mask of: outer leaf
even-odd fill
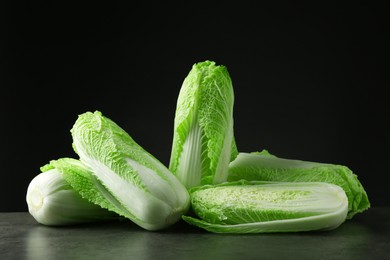
[[[63,158],[59,159],[50,161],[50,165],[55,167],[61,173],[65,181],[70,184],[72,188],[76,191],[85,199],[89,201],[94,204],[98,205],[103,208],[116,213],[124,217],[131,218],[133,214],[127,210],[116,197],[111,194],[102,184],[93,173],[90,169],[89,169],[80,161],[75,159],[69,158]]]
[[[234,94],[231,79],[225,66],[216,66],[214,61],[205,61],[193,65],[192,69],[184,81],[179,94],[177,104],[174,125],[174,132],[172,150],[170,162],[170,169],[180,180],[184,185],[188,188],[200,185],[219,183],[226,181],[227,175],[227,169],[229,162],[237,156],[237,150],[233,135],[233,114]]]
[[[318,230],[328,230],[336,228],[345,221],[348,208],[348,201],[344,191],[338,186],[333,184],[312,182],[306,183],[278,183],[251,181],[243,181],[239,182],[233,182],[216,185],[208,185],[190,189],[192,209],[199,219],[189,216],[183,216],[184,221],[215,233],[253,233],[276,232],[292,232]]]
[[[288,159],[280,158],[270,154],[265,149],[261,152],[247,153],[240,153],[237,157],[229,166],[229,172],[228,181],[235,181],[243,179],[248,180],[286,182],[325,182],[334,184],[343,188],[348,198],[349,204],[348,219],[352,218],[355,214],[367,210],[370,206],[367,194],[357,177],[348,167],[340,165],[322,163]]]

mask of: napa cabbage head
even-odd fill
[[[169,168],[187,188],[208,184],[214,184],[226,181],[229,162],[236,157],[238,153],[233,134],[233,113],[234,95],[232,82],[226,66],[218,65],[212,61],[205,61],[194,64],[191,70],[185,79],[180,90],[177,102],[174,124],[174,131],[170,162]]]
[[[71,131],[74,149],[79,156],[82,163],[91,172],[91,176],[73,173],[71,167],[65,165],[62,170],[70,175],[69,179],[84,197],[97,204],[131,220],[140,226],[148,230],[158,230],[163,229],[178,221],[189,208],[189,195],[186,188],[161,162],[135,142],[128,133],[113,121],[105,116],[99,111],[82,113],[76,121]]]
[[[348,209],[348,201],[343,189],[336,185],[320,182],[271,182],[249,181],[238,181],[236,182],[226,182],[221,184],[200,186],[190,189],[191,202],[193,215],[186,215],[182,218],[190,224],[214,233],[258,233],[281,232],[292,232],[322,230],[331,230],[336,228],[346,220]]]
[[[50,226],[57,226],[72,225],[99,221],[114,220],[120,219],[119,215],[95,204],[86,199],[76,190],[72,186],[67,180],[66,176],[63,175],[60,168],[55,167],[55,163],[51,163],[41,167],[41,172],[32,179],[27,188],[26,200],[29,212],[38,223]],[[69,160],[77,165],[73,169],[78,174],[84,174],[86,170],[83,166],[78,167],[80,162],[74,159],[60,159],[63,160]]]
[[[245,180],[285,182],[326,182],[340,186],[345,192],[348,199],[348,219],[352,218],[355,214],[365,211],[371,206],[366,192],[357,175],[353,173],[351,169],[343,165],[332,164],[282,158],[270,154],[266,149],[262,151],[249,153],[240,152],[236,159],[230,163],[229,168],[228,180],[231,181]]]

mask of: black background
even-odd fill
[[[236,139],[239,150],[247,152],[265,149],[281,157],[347,165],[356,173],[366,190],[373,206],[390,206],[389,176],[388,95],[386,89],[389,85],[389,16],[390,6],[388,1],[355,1],[342,4],[296,4],[279,2],[271,5],[240,1],[239,5],[227,2],[193,2],[186,4],[146,3],[142,5],[125,5],[115,2],[100,4],[93,2],[89,5],[32,1],[25,3],[16,2],[0,7],[1,30],[0,89],[1,136],[0,151],[0,211],[27,211],[25,199],[28,184],[47,161],[64,157],[77,157],[71,146],[70,130],[78,115],[87,111],[99,110],[120,125],[142,146],[165,164],[169,163],[176,100],[182,83],[194,63],[206,60],[212,60],[227,67],[233,82],[235,97],[234,114]]]

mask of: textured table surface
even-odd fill
[[[319,232],[284,233],[241,235],[218,234],[210,233],[189,225],[181,221],[165,231],[153,232],[144,230],[129,222],[110,222],[89,224],[67,227],[49,227],[38,224],[29,213],[24,212],[16,213],[0,213],[0,259],[115,259],[213,259],[217,260],[228,259],[390,259],[390,207],[377,207],[357,215],[352,220],[348,220],[335,230]]]

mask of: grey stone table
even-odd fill
[[[110,260],[119,259],[211,259],[215,260],[234,259],[381,259],[390,259],[390,206],[381,208],[372,208],[348,221],[333,231],[315,232],[261,234],[243,235],[217,234],[207,232],[183,222],[179,222],[165,231],[153,232],[144,230],[128,221],[96,223],[67,227],[49,227],[38,224],[29,213],[0,213],[0,260],[13,259],[106,259]]]

